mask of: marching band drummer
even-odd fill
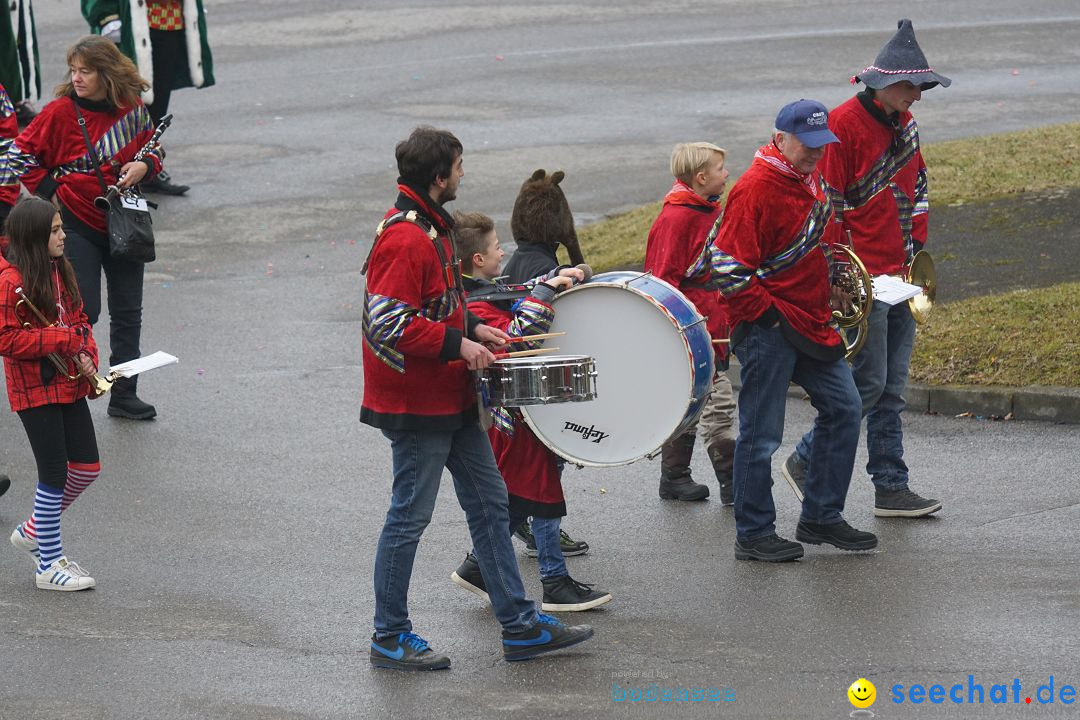
[[[421,125],[394,148],[400,176],[396,203],[386,214],[369,254],[363,316],[363,396],[360,421],[379,429],[391,444],[393,471],[390,505],[377,547],[374,566],[375,615],[369,662],[375,667],[408,670],[436,670],[450,667],[449,657],[436,652],[413,629],[407,603],[413,565],[420,537],[430,523],[444,467],[450,470],[458,500],[466,515],[476,555],[486,577],[499,580],[486,587],[496,616],[502,627],[503,656],[508,660],[523,660],[587,640],[594,634],[591,626],[567,626],[553,617],[537,613],[536,606],[525,594],[510,536],[507,491],[496,465],[488,438],[479,425],[475,393],[469,371],[485,368],[496,358],[483,343],[502,345],[509,337],[503,332],[483,324],[466,310],[457,255],[452,240],[454,222],[443,206],[455,199],[463,171],[461,142],[447,131]]]
[[[723,214],[720,201],[729,173],[725,166],[726,151],[711,143],[681,143],[673,149],[670,164],[675,181],[663,201],[663,206],[648,235],[644,269],[679,289],[707,319],[707,328],[714,341],[727,338],[730,331],[725,303],[718,290],[702,287],[696,281],[706,269],[709,231]],[[721,505],[733,505],[732,467],[735,442],[733,389],[727,376],[728,350],[725,344],[714,343],[715,373],[710,394],[699,422],[681,435],[668,441],[661,449],[661,474],[659,494],[662,499],[701,500],[709,497],[709,487],[692,480],[690,465],[697,433],[697,425],[701,426],[704,444],[719,486]]]
[[[110,323],[110,365],[114,365],[140,357],[144,264],[110,256],[105,212],[94,205],[94,198],[103,194],[79,119],[85,119],[85,130],[97,156],[105,184],[129,189],[147,175],[161,171],[163,153],[156,147],[140,161],[131,160],[153,134],[154,127],[139,95],[148,86],[129,59],[122,55],[111,40],[98,36],[85,36],[67,50],[69,79],[56,88],[55,97],[14,141],[0,167],[0,185],[13,174],[33,193],[58,204],[67,238],[67,253],[74,268],[90,324],[96,324],[101,308],[101,273],[105,273]],[[154,418],[157,409],[137,397],[137,377],[118,379],[112,389],[108,415],[140,420]]]
[[[897,31],[871,65],[851,80],[864,82],[867,88],[837,107],[831,114],[830,125],[842,142],[828,147],[821,162],[822,176],[834,191],[835,223],[845,235],[849,231],[852,246],[871,275],[901,275],[927,240],[928,208],[926,167],[921,154],[918,127],[909,109],[925,91],[939,85],[949,87],[951,80],[936,73],[929,65],[914,36],[911,20],[901,20]],[[876,299],[869,315],[866,343],[850,361],[867,426],[868,472],[875,487],[875,517],[918,518],[941,510],[942,502],[921,496],[908,488],[909,472],[903,458],[902,412],[916,325],[906,302],[891,306]],[[784,464],[782,474],[800,497],[814,438],[813,429],[807,433]]]
[[[543,589],[541,610],[551,612],[588,610],[611,601],[611,594],[574,579],[569,575],[560,541],[560,519],[567,514],[559,458],[536,437],[517,408],[493,408],[493,425],[488,432],[499,470],[507,486],[511,532],[532,517],[531,529],[536,545],[540,577]],[[481,213],[454,213],[456,234],[470,311],[492,326],[504,331],[512,338],[547,333],[555,316],[551,303],[557,293],[586,278],[581,268],[557,267],[550,272],[516,288],[515,299],[497,299],[509,289],[493,282],[499,276],[503,253],[491,218]],[[451,576],[455,583],[487,599],[486,581],[472,552]],[[541,342],[525,343],[517,349],[538,349]]]
[[[818,412],[802,510],[795,538],[813,544],[828,543],[845,550],[868,550],[877,546],[876,535],[854,529],[841,517],[855,459],[860,419],[858,392],[844,358],[845,346],[831,319],[830,271],[823,236],[834,212],[817,166],[827,144],[838,142],[828,127],[826,107],[813,100],[800,100],[784,106],[778,113],[773,141],[757,150],[753,163],[732,188],[724,216],[710,251],[710,273],[726,298],[734,328],[730,343],[741,364],[742,387],[738,399],[740,429],[735,448],[734,483],[736,531],[735,554],[736,559],[782,562],[803,557],[803,546],[776,535],[770,461],[782,439],[789,381],[802,385]]]

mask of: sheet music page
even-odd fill
[[[905,282],[893,276],[882,275],[873,278],[872,282],[874,298],[890,305],[895,305],[916,296],[922,292],[922,288]]]
[[[178,358],[162,351],[158,351],[153,354],[113,366],[109,371],[116,372],[127,379],[146,371],[178,363]]]

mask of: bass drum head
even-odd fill
[[[562,353],[589,355],[596,359],[596,399],[588,402],[522,407],[523,417],[541,441],[552,451],[575,464],[598,467],[626,465],[656,452],[687,419],[688,410],[695,402],[692,354],[679,324],[669,311],[651,296],[620,283],[604,282],[604,274],[557,296],[553,303],[555,318],[550,331],[567,333],[555,339]],[[669,285],[649,276],[648,282],[662,285],[674,295],[682,296]],[[638,277],[639,273],[608,273],[616,276]]]

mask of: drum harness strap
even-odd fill
[[[439,240],[439,235],[432,223],[422,216],[415,210],[397,212],[385,218],[378,224],[372,244],[361,271],[362,276],[365,275],[375,248],[379,240],[387,228],[400,222],[409,222],[420,228],[432,242],[444,269],[446,283],[449,290],[456,292],[460,302],[466,297],[463,285],[460,269],[460,262],[457,256],[457,243],[451,235],[450,239],[453,255],[448,259],[442,244]],[[464,336],[468,338],[468,312],[464,312],[463,317],[463,325],[462,329]]]

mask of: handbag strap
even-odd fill
[[[108,190],[101,171],[97,154],[92,145],[86,127],[86,122],[76,101],[72,99],[79,125],[95,171],[101,185],[103,195],[107,195]]]

